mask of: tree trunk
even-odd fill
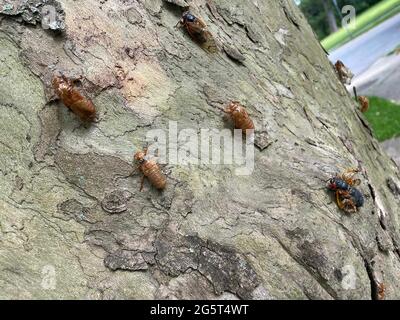
[[[56,22],[41,25],[42,16],[20,1],[0,0],[0,106],[1,110],[0,181],[0,298],[131,298],[174,298],[329,299],[377,299],[382,282],[386,288],[386,298],[400,298],[400,252],[399,247],[400,177],[398,168],[382,151],[365,119],[339,80],[307,22],[292,1],[188,0],[192,12],[203,18],[222,50],[215,54],[208,53],[193,42],[184,30],[174,28],[184,9],[185,1],[134,0],[75,1],[29,0],[42,9],[44,3],[56,7]],[[146,134],[151,129],[168,129],[169,121],[176,121],[179,129],[225,128],[221,109],[231,100],[239,100],[245,105],[256,126],[255,169],[251,176],[237,176],[233,165],[186,166],[169,164],[163,167],[168,183],[165,191],[159,192],[146,183],[143,192],[139,191],[141,176],[133,171],[133,153],[144,146]],[[59,71],[72,78],[81,77],[81,90],[92,99],[98,111],[98,120],[90,125],[84,124],[60,102],[55,100],[50,85],[52,75]],[[357,214],[346,214],[339,209],[332,194],[326,190],[326,180],[347,167],[359,167],[366,203]]]
[[[326,20],[329,28],[329,32],[332,33],[338,31],[338,28],[335,15],[333,10],[331,6],[330,5],[330,0],[322,0],[323,5],[326,16]]]

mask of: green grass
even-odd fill
[[[365,115],[374,131],[376,136],[379,141],[383,141],[395,137],[400,136],[400,105],[394,103],[384,99],[377,97],[369,97],[370,103],[369,110],[365,114]]]
[[[356,26],[356,30],[349,30],[353,37],[355,37],[369,30],[380,23],[400,12],[400,0],[383,0],[360,15],[357,15]],[[349,33],[343,27],[336,32],[327,37],[321,41],[322,46],[328,51],[340,46],[344,44],[350,40]]]

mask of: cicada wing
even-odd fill
[[[359,171],[359,169],[357,168],[348,168],[341,174],[340,178],[344,180],[345,182],[351,186],[353,186],[355,185],[355,181],[356,181],[359,179],[355,180],[353,178]],[[360,182],[361,184],[361,181]]]
[[[212,34],[207,30],[205,30],[204,33],[204,37],[206,41],[202,44],[202,47],[207,51],[211,53],[215,53],[219,51],[219,49],[216,41]]]
[[[198,17],[194,22],[188,23],[186,25],[187,30],[192,39],[196,41],[202,48],[209,52],[214,53],[218,51],[219,50],[216,42],[215,39],[212,34],[208,30],[205,23],[200,19]]]
[[[198,29],[199,30],[203,29],[207,29],[207,25],[206,24],[201,18],[197,17],[196,17],[195,21],[191,23],[193,26],[193,27]]]

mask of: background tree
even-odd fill
[[[337,31],[338,29],[338,27],[336,19],[334,12],[334,9],[330,0],[322,0],[323,8],[324,8],[325,16],[329,29],[329,33],[332,33]]]
[[[382,151],[363,115],[338,79],[306,20],[292,1],[188,0],[193,12],[203,18],[223,49],[219,54],[209,54],[196,45],[185,32],[174,27],[184,10],[185,1],[132,1],[32,1],[26,6],[1,5],[0,30],[0,298],[227,298],[377,299],[380,284],[385,283],[387,298],[400,298],[400,256],[399,246],[400,178],[398,168]],[[180,129],[222,128],[226,127],[221,110],[230,100],[239,100],[246,105],[257,129],[255,172],[250,176],[235,176],[235,166],[165,166],[168,184],[162,194],[147,184],[143,192],[139,192],[140,174],[131,175],[133,153],[144,144],[149,129],[168,129],[169,121],[177,121]],[[53,100],[50,79],[56,70],[80,79],[80,89],[93,100],[98,110],[98,121],[86,126],[62,104]],[[326,190],[326,180],[347,167],[359,167],[366,203],[358,214],[348,215],[339,210],[331,193]],[[57,7],[57,20],[52,23],[52,30],[43,30],[40,24],[42,8],[46,3]]]

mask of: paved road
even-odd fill
[[[392,54],[394,55],[386,56],[381,58],[373,64],[365,71],[360,75],[354,78],[351,85],[346,87],[351,93],[353,85],[357,88],[358,94],[362,95],[383,97],[383,98],[396,101],[400,104],[400,90],[399,86],[400,82],[400,54]],[[399,118],[400,116],[400,109],[399,111]]]
[[[335,50],[330,53],[330,60],[334,63],[338,60],[342,60],[346,66],[348,66],[356,76],[360,74],[381,57],[392,51],[396,46],[400,44],[400,14],[398,14],[379,25],[341,47]]]

